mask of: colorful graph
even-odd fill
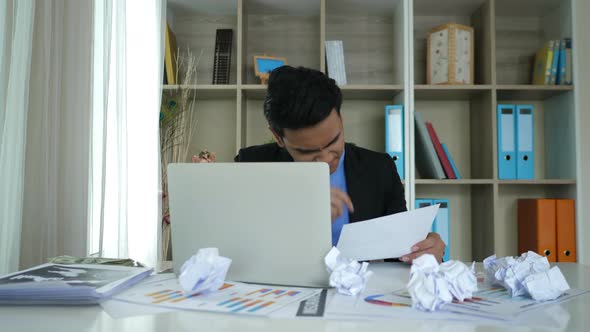
[[[201,295],[199,293],[187,294],[179,290],[175,290],[167,289],[161,291],[145,294],[144,295],[152,298],[152,304],[158,304],[166,302],[176,303],[181,302],[187,299]],[[235,286],[232,284],[224,283],[218,290],[223,290]]]
[[[280,295],[276,296],[276,298],[280,298],[284,296],[296,296],[301,293],[298,291],[286,291],[284,292]]]
[[[364,301],[368,303],[382,306],[395,307],[409,307],[409,305],[404,303],[398,303],[384,300],[378,298],[381,298],[385,296],[385,294],[374,294],[376,295],[372,295],[365,297]]]
[[[145,295],[153,298],[152,304],[157,304],[167,302],[177,303],[196,296],[201,295],[198,293],[185,295],[182,291],[163,290],[158,292],[146,294]]]
[[[270,301],[264,302],[264,300],[259,299],[243,298],[237,297],[231,299],[220,302],[216,305],[219,306],[224,307],[228,309],[232,312],[239,312],[245,309],[249,312],[255,312],[261,309],[270,306],[276,302]]]
[[[251,293],[245,294],[248,296],[258,293],[264,294],[269,292],[273,290],[270,288],[261,288],[263,289],[259,289],[255,291],[249,292]]]
[[[255,291],[250,292],[246,294],[246,296],[250,296],[256,294],[260,294],[259,297],[265,297],[271,295],[275,295],[274,299],[279,298],[285,296],[296,296],[300,294],[302,292],[298,291],[290,291],[279,289],[266,288],[262,288]]]
[[[287,287],[276,287],[264,285],[245,284],[238,282],[229,282],[222,285],[218,291],[202,293],[185,292],[175,276],[166,279],[158,280],[141,285],[137,289],[117,295],[117,299],[127,302],[192,310],[197,310],[262,316],[285,306],[291,303],[303,300],[319,292],[318,290]]]

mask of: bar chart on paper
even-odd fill
[[[364,297],[364,301],[371,304],[383,306],[388,307],[409,307],[412,305],[406,301],[401,301],[397,298],[394,299],[391,295],[387,294],[375,294]]]
[[[240,283],[236,282],[226,282],[217,292],[205,294],[184,292],[175,277],[171,276],[167,279],[161,279],[154,282],[147,281],[114,297],[114,300],[129,302],[138,304],[156,306],[186,310],[197,310],[252,315],[266,315],[293,302],[299,302],[320,292],[321,290],[289,287],[274,287]]]
[[[170,302],[168,303],[176,303],[181,302],[186,300],[200,295],[200,293],[187,294],[179,290],[166,289],[152,293],[143,294],[147,297],[151,297],[153,301],[150,303],[155,304]],[[224,283],[222,287],[219,288],[219,291],[233,286],[233,284]]]
[[[285,299],[296,297],[303,292],[300,291],[266,288],[262,288],[245,294],[243,297],[235,297],[218,303],[217,305],[230,310],[229,311],[233,313],[244,311],[248,313],[255,313],[259,311],[263,311],[266,309],[272,309],[272,306],[280,303],[279,299],[286,297]]]

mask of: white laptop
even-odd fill
[[[329,277],[323,259],[331,247],[331,226],[329,168],[326,163],[214,163],[170,164],[167,170],[174,270],[178,274],[182,264],[200,248],[218,247],[221,255],[233,259],[226,280],[270,284],[317,287],[327,287]]]

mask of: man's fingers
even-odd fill
[[[400,258],[403,262],[410,263],[415,259],[422,255],[426,253],[433,253],[429,251],[432,248],[427,248],[429,249],[415,251]]]
[[[350,212],[354,212],[354,208],[352,202],[350,198],[347,194],[340,190],[336,188],[331,188],[331,199],[332,203],[337,203],[341,206],[343,204],[345,204]]]
[[[423,250],[430,248],[434,246],[434,241],[430,238],[426,238],[426,239],[419,242],[413,245],[411,249],[412,249],[412,252],[415,252]]]
[[[442,259],[444,253],[445,247],[444,243],[438,234],[430,232],[426,239],[419,242],[415,244],[412,248],[412,252],[408,254],[399,258],[404,262],[411,263],[413,260],[426,253],[434,255],[440,263]]]
[[[334,201],[332,201],[331,205],[332,217],[332,221],[333,221],[341,215],[342,215],[343,211],[342,204],[340,204]]]

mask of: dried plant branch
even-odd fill
[[[191,143],[196,132],[197,120],[194,110],[194,106],[196,102],[196,91],[192,85],[196,85],[197,81],[197,67],[203,54],[202,50],[197,58],[188,47],[184,49],[179,49],[176,56],[177,70],[175,74],[177,84],[174,89],[164,91],[162,98],[162,111],[160,117],[160,138],[162,185],[163,197],[163,222],[169,222],[169,208],[168,197],[167,168],[168,164],[179,162],[188,162],[190,157],[189,154]],[[164,257],[171,257],[167,252],[168,248],[164,248]]]

